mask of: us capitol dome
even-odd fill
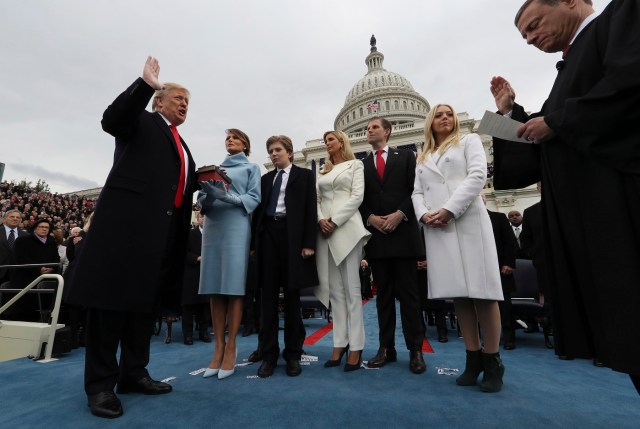
[[[342,130],[348,134],[366,130],[368,120],[373,116],[382,115],[394,125],[406,124],[424,120],[430,109],[428,101],[414,89],[410,82],[400,74],[386,70],[383,66],[384,55],[376,49],[376,38],[372,35],[370,53],[365,60],[368,70],[365,76],[355,83],[347,95],[343,107],[337,116],[334,123],[334,129]]]
[[[370,41],[370,51],[365,60],[368,72],[354,84],[347,94],[343,106],[335,118],[334,129],[343,131],[348,135],[355,157],[363,160],[372,151],[366,137],[366,127],[369,120],[376,116],[383,117],[393,124],[388,146],[402,150],[410,150],[417,154],[421,152],[424,142],[424,121],[431,107],[426,98],[416,91],[408,79],[400,74],[384,68],[384,55],[377,50],[376,39],[372,34]],[[480,135],[488,160],[488,177],[484,192],[489,208],[504,212],[517,209],[521,211],[539,200],[539,195],[533,187],[521,190],[493,191],[492,168],[493,168],[492,139],[487,135]],[[321,138],[307,141],[303,149],[294,153],[294,164],[300,167],[309,168],[317,174],[324,164],[326,153],[324,142]],[[476,131],[480,121],[470,118],[467,112],[457,112],[462,136]],[[269,171],[274,166],[269,162],[264,165]]]

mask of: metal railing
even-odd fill
[[[51,315],[51,320],[49,324],[49,330],[47,344],[45,350],[44,359],[38,361],[43,363],[53,361],[51,357],[53,348],[58,319],[61,303],[64,284],[64,280],[62,276],[58,274],[42,274],[22,289],[0,289],[0,292],[19,292],[0,308],[0,316],[4,312],[22,297],[38,285],[42,280],[56,280],[58,285],[53,308]],[[42,263],[40,264],[4,265],[0,266],[0,268],[16,268],[21,269],[26,268],[49,267],[56,267],[61,264],[55,263]],[[36,292],[53,292],[53,290],[47,289],[41,289]]]

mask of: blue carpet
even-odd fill
[[[639,428],[640,400],[627,376],[604,368],[596,368],[587,360],[559,361],[551,351],[544,348],[542,334],[517,333],[517,350],[500,352],[506,367],[505,384],[502,393],[484,394],[476,387],[455,386],[454,376],[438,374],[437,368],[464,368],[464,346],[453,330],[449,330],[450,341],[444,345],[435,341],[435,327],[429,327],[427,333],[435,353],[424,355],[428,365],[426,374],[414,375],[408,371],[408,356],[398,323],[396,344],[399,361],[383,368],[344,373],[341,368],[325,368],[321,365],[330,355],[332,347],[331,333],[305,349],[308,355],[318,356],[318,361],[304,365],[301,377],[286,377],[282,359],[272,378],[260,379],[256,375],[259,364],[238,367],[235,375],[225,380],[207,379],[188,373],[207,366],[214,346],[197,341],[190,347],[183,345],[179,324],[174,324],[174,343],[167,345],[163,343],[163,334],[152,339],[151,375],[157,379],[173,378],[174,391],[169,395],[147,396],[136,394],[120,395],[125,411],[124,417],[113,420],[98,419],[90,414],[82,387],[84,350],[79,348],[52,363],[42,364],[23,359],[0,363],[0,428],[177,428],[386,428],[435,427],[458,428]],[[371,358],[377,350],[377,323],[374,300],[365,305],[367,341],[364,358]],[[238,339],[239,363],[256,348],[257,335]],[[325,325],[324,320],[305,320],[308,335]]]

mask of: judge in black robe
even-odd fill
[[[640,311],[640,224],[636,221],[640,210],[640,129],[637,125],[640,111],[640,1],[613,0],[598,17],[588,16],[594,10],[582,0],[562,1],[555,5],[542,5],[537,1],[525,5],[516,18],[516,26],[528,42],[547,52],[558,52],[571,44],[565,58],[558,65],[558,74],[552,89],[540,112],[529,116],[514,102],[515,94],[504,77],[493,77],[491,88],[500,112],[506,114],[512,109],[511,118],[527,123],[519,128],[518,134],[538,144],[521,144],[494,139],[495,189],[506,189],[524,187],[543,179],[542,212],[545,248],[554,312],[555,353],[584,358],[596,356],[607,366],[618,371],[629,373],[640,392]],[[557,29],[574,28],[574,32],[556,31],[553,45],[538,36],[552,19],[564,21]]]

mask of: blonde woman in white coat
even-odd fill
[[[359,273],[359,265],[362,258],[363,248],[371,234],[365,229],[358,209],[362,202],[364,194],[364,167],[360,160],[355,159],[346,134],[340,131],[329,131],[324,134],[323,139],[326,145],[328,157],[317,181],[317,206],[320,231],[316,247],[316,258],[320,287],[316,289],[316,296],[328,307],[330,301],[332,311],[334,348],[331,358],[325,363],[325,367],[339,366],[348,346],[349,352],[344,369],[346,373],[361,368],[361,356],[364,345],[364,325]]]
[[[484,372],[480,390],[487,392],[496,392],[501,389],[504,370],[498,351],[501,330],[500,315],[497,301],[503,299],[496,249],[490,219],[479,195],[486,182],[486,158],[480,137],[473,133],[460,138],[459,124],[452,106],[441,104],[434,107],[427,117],[425,125],[425,145],[418,159],[412,199],[417,219],[424,224],[428,273],[429,299],[453,298],[467,353],[466,367],[464,373],[456,379],[457,384],[465,386],[476,384],[479,373]],[[482,350],[479,334],[478,323],[482,331],[484,346]]]

